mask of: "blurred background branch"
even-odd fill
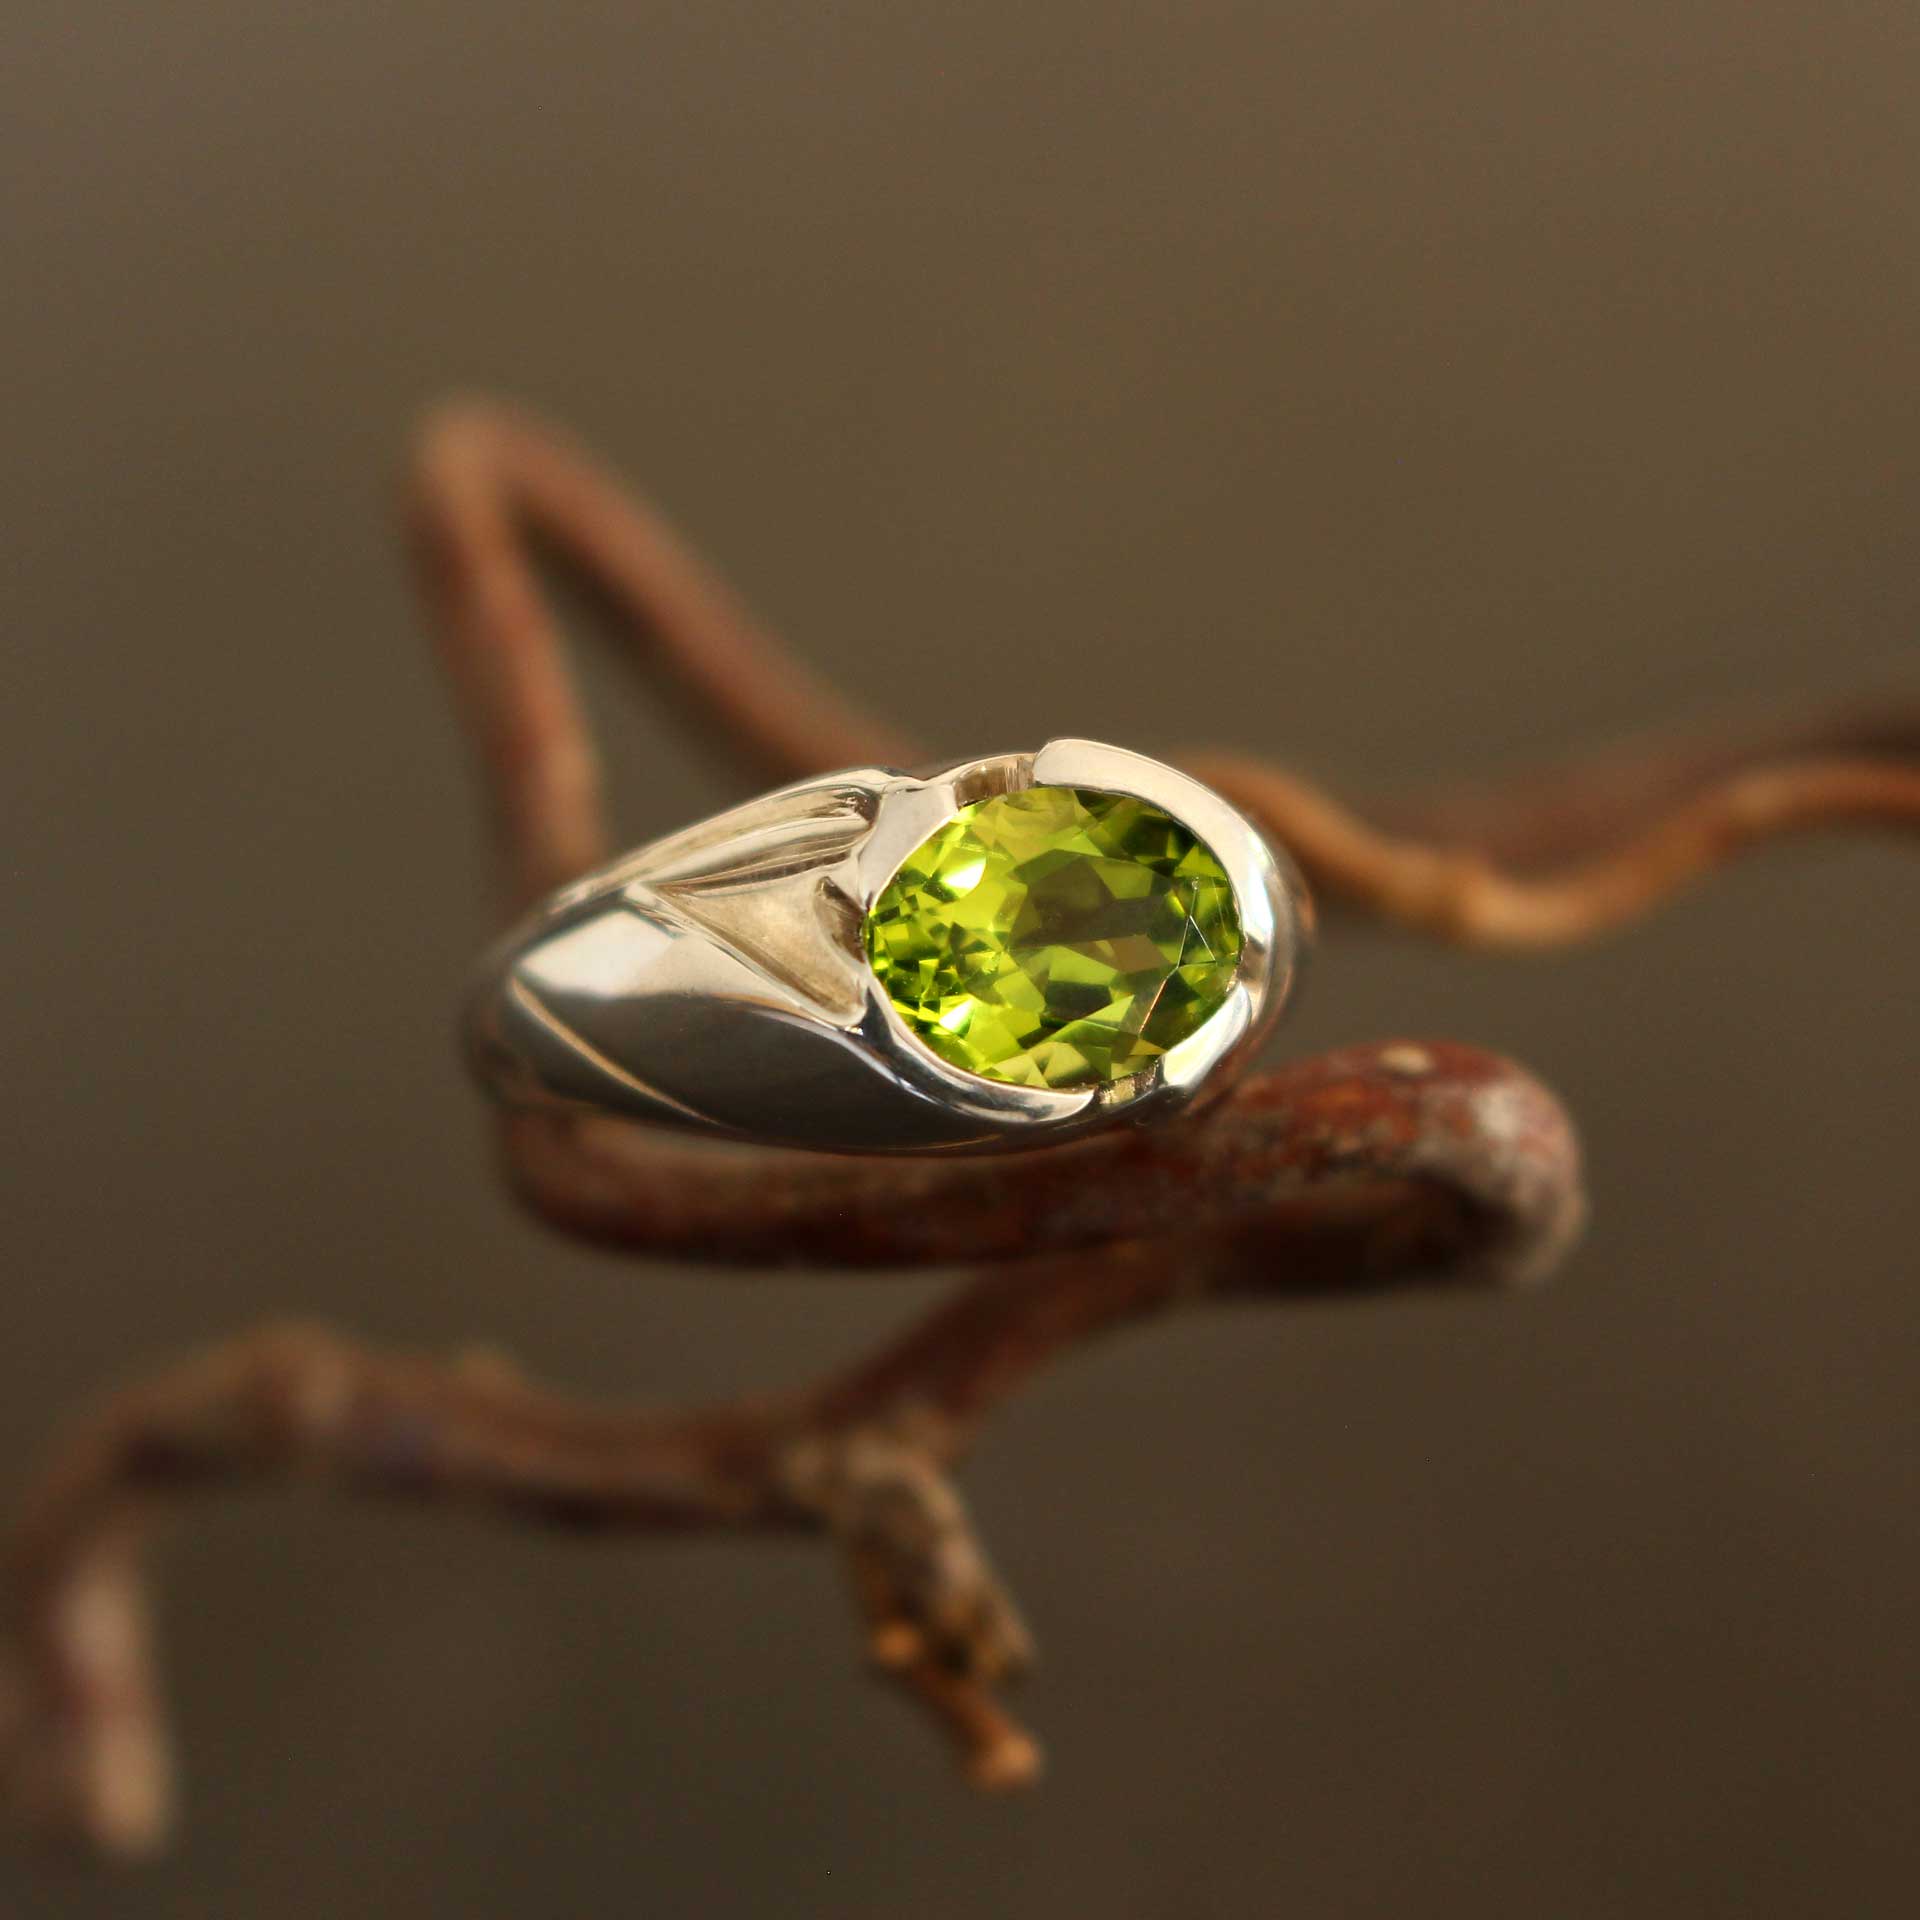
[[[16,1803],[40,1823],[110,1850],[141,1851],[166,1832],[172,1763],[153,1678],[137,1541],[148,1508],[243,1479],[303,1474],[360,1494],[468,1504],[569,1526],[823,1530],[845,1554],[873,1656],[946,1724],[980,1785],[1022,1785],[1038,1770],[1038,1751],[997,1694],[1027,1663],[1030,1642],[947,1477],[997,1401],[1094,1335],[1198,1299],[1367,1291],[1411,1278],[1519,1284],[1544,1279],[1576,1233],[1582,1210],[1574,1135],[1554,1098],[1517,1067],[1453,1043],[1392,1041],[1253,1076],[1184,1123],[996,1161],[856,1159],[675,1142],[614,1121],[563,1114],[504,1113],[500,1144],[514,1188],[552,1222],[639,1252],[747,1266],[908,1267],[991,1263],[984,1275],[864,1362],[783,1397],[703,1407],[607,1413],[533,1386],[499,1360],[447,1366],[386,1355],[320,1330],[271,1327],[121,1392],[85,1421],[31,1497],[6,1559],[11,1648],[0,1741]],[[692,695],[725,743],[771,778],[908,757],[907,748],[798,666],[659,520],[552,433],[478,404],[441,414],[421,437],[409,513],[453,691],[478,754],[510,910],[571,879],[612,851],[596,753],[528,536],[587,573],[642,662]],[[1451,843],[1389,836],[1302,779],[1258,762],[1201,756],[1195,764],[1262,819],[1320,887],[1352,906],[1475,945],[1549,945],[1609,927],[1741,849],[1812,827],[1920,826],[1920,782],[1905,721],[1842,721],[1736,747],[1708,744],[1531,779],[1510,796],[1539,840],[1481,795]],[[1550,843],[1567,867],[1523,878],[1496,867],[1490,849],[1536,851]]]

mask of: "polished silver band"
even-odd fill
[[[862,1152],[1008,1149],[1071,1137],[1118,1119],[1154,1116],[1182,1106],[1229,1060],[1257,1044],[1279,1013],[1306,952],[1310,914],[1296,877],[1248,820],[1214,792],[1168,765],[1110,745],[1064,738],[1035,751],[976,758],[925,776],[867,767],[810,779],[728,811],[625,856],[555,895],[487,956],[468,1008],[467,1042],[481,1079],[503,1103],[591,1109],[649,1123],[823,1150]],[[1213,851],[1234,892],[1242,943],[1238,970],[1224,1003],[1204,1024],[1138,1072],[1106,1084],[1062,1090],[989,1080],[941,1060],[905,1024],[867,962],[862,918],[911,852],[968,804],[1035,785],[1129,794],[1165,811]]]

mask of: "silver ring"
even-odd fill
[[[487,956],[469,1004],[465,1036],[481,1081],[502,1103],[611,1113],[658,1125],[838,1152],[992,1150],[1038,1144],[1176,1110],[1266,1034],[1289,994],[1310,939],[1310,905],[1291,867],[1231,804],[1175,768],[1114,746],[1063,738],[1034,751],[975,758],[924,776],[866,767],[796,783],[637,850],[557,893]]]

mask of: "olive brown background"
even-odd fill
[[[329,4],[14,5],[0,27],[0,857],[4,862],[0,1469],[11,1494],[63,1409],[107,1379],[261,1316],[309,1313],[394,1343],[500,1342],[540,1373],[604,1392],[677,1395],[787,1380],[878,1334],[932,1282],[732,1281],[635,1268],[549,1240],[490,1186],[482,1118],[449,1042],[454,995],[487,926],[477,809],[398,561],[392,482],[412,419],[447,390],[500,390],[551,410],[640,478],[819,664],[958,753],[1084,730],[1157,751],[1208,738],[1283,755],[1354,791],[1517,762],[1606,734],[1887,685],[1914,668],[1920,599],[1920,11],[1885,4],[1219,5]],[[1796,845],[1722,875],[1645,927],[1564,959],[1485,959],[1336,929],[1282,1046],[1443,1034],[1513,1052],[1561,1089],[1586,1132],[1593,1231],[1547,1294],[1202,1316],[1115,1343],[1051,1378],[999,1422],[967,1485],[1045,1648],[1028,1704],[1053,1758],[1037,1797],[977,1803],[901,1704],[863,1682],[835,1569],[809,1546],[550,1540],[466,1520],[263,1494],[197,1512],[170,1547],[163,1625],[189,1795],[179,1849],[141,1878],[0,1858],[0,1913],[13,1916],[1042,1915],[1911,1913],[1916,1846],[1920,864],[1892,841]],[[595,649],[586,662],[633,838],[711,810],[738,790]]]

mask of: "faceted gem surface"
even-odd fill
[[[975,802],[941,827],[906,860],[867,915],[863,935],[873,971],[906,1025],[939,1057],[973,1074],[1035,1087],[1074,1088],[1132,1075],[1195,1031],[1224,1003],[1236,976],[1242,939],[1231,883],[1212,852],[1166,812],[1131,796],[1066,787],[1037,787]]]

